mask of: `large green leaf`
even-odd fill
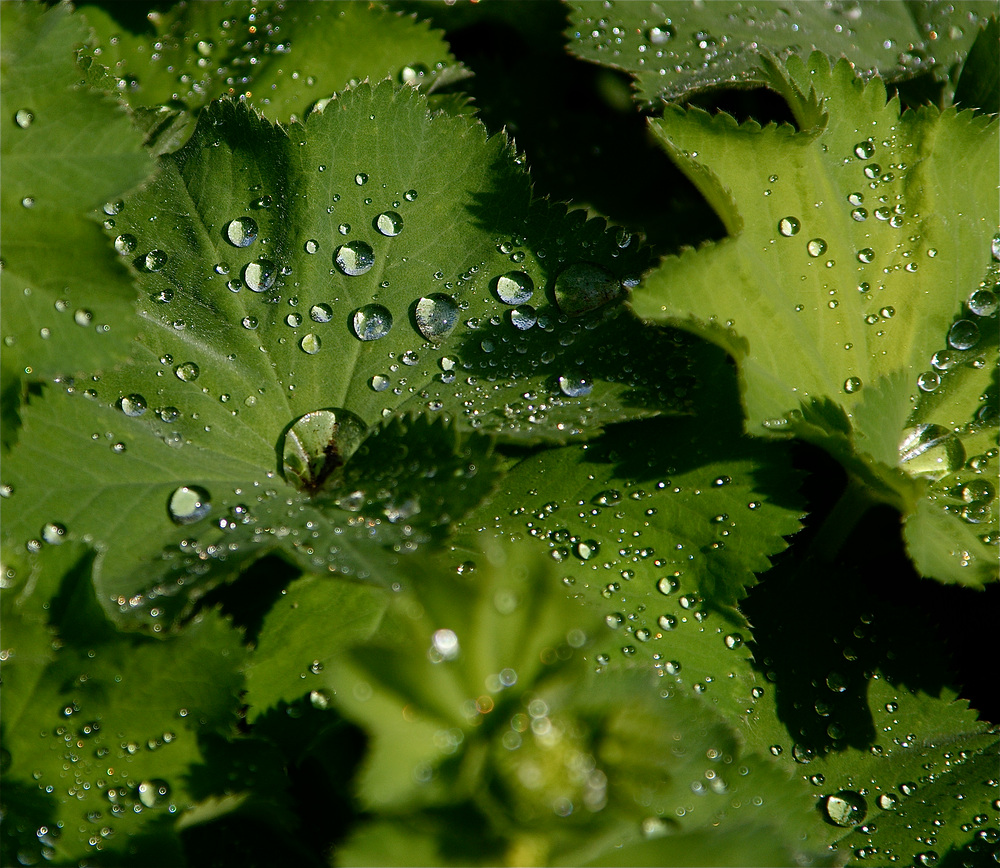
[[[205,761],[200,740],[212,732],[227,734],[235,723],[244,652],[238,633],[214,613],[202,615],[180,636],[169,640],[125,638],[114,632],[95,603],[91,579],[92,554],[69,542],[61,548],[48,547],[3,590],[4,656],[3,668],[4,832],[4,862],[8,863],[8,846],[21,860],[41,857],[61,863],[85,860],[98,864],[176,865],[182,859],[174,821],[199,800]],[[7,816],[19,819],[8,827]]]
[[[646,104],[675,99],[689,92],[715,87],[750,86],[770,83],[760,64],[761,54],[772,53],[782,59],[796,55],[804,60],[815,49],[834,57],[845,56],[868,75],[878,72],[885,78],[898,78],[939,66],[945,74],[964,56],[975,39],[981,21],[996,9],[991,2],[923,3],[888,0],[878,3],[820,3],[812,2],[748,3],[740,0],[692,4],[669,2],[631,2],[609,5],[601,0],[570,0],[571,16],[567,34],[572,52],[585,59],[625,70],[635,75],[637,95]]]
[[[129,276],[89,212],[109,202],[102,217],[111,225],[119,196],[148,178],[153,166],[126,112],[113,98],[82,85],[74,49],[87,38],[86,26],[63,5],[46,10],[41,4],[8,3],[3,14],[0,81],[5,109],[0,154],[4,168],[0,212],[3,224],[2,265],[4,433],[5,447],[17,437],[16,414],[22,382],[93,371],[125,356],[135,328],[132,303],[136,295]]]
[[[864,87],[846,61],[833,68],[817,53],[807,66],[793,57],[786,71],[770,66],[771,85],[783,92],[803,127],[738,125],[729,116],[670,108],[653,128],[665,147],[716,208],[734,238],[665,260],[632,301],[639,315],[692,330],[724,347],[739,363],[750,433],[796,434],[824,446],[868,486],[872,496],[894,503],[907,515],[907,535],[918,569],[941,580],[977,585],[996,577],[996,559],[988,545],[996,515],[987,507],[970,529],[964,516],[920,503],[922,497],[941,498],[963,480],[951,475],[996,439],[996,415],[984,411],[996,360],[994,277],[983,278],[999,216],[996,202],[998,123],[987,118],[930,108],[900,114],[897,100],[886,102],[884,85],[877,78]],[[962,367],[943,381],[937,368]],[[941,543],[929,555],[924,549],[932,535]]]
[[[700,693],[733,720],[745,713],[757,681],[747,665],[750,627],[735,606],[770,565],[769,557],[785,549],[785,538],[799,530],[800,507],[786,449],[742,435],[735,378],[730,366],[719,357],[702,371],[709,385],[695,393],[695,417],[657,420],[610,429],[599,441],[547,451],[525,458],[507,473],[500,492],[468,518],[458,536],[456,558],[474,558],[484,533],[515,540],[529,540],[556,561],[568,590],[600,613],[608,627],[595,637],[598,661],[613,668],[628,660],[654,664],[664,683]]]
[[[317,4],[271,2],[253,3],[230,0],[220,3],[193,2],[149,13],[149,32],[132,33],[99,6],[83,4],[79,7],[96,33],[93,60],[109,68],[123,97],[133,106],[180,105],[190,112],[200,110],[213,100],[226,95],[248,98],[273,121],[302,120],[316,103],[364,79],[379,80],[387,76],[427,90],[465,77],[439,32],[415,17],[392,12],[380,3],[328,2]]]
[[[436,534],[489,490],[496,465],[476,428],[528,443],[588,433],[609,421],[685,408],[705,350],[639,324],[615,301],[648,260],[639,244],[599,222],[531,197],[528,179],[503,136],[487,139],[478,122],[428,113],[423,95],[387,84],[350,91],[286,133],[240,104],[224,101],[204,112],[191,142],[164,162],[156,183],[127,201],[117,218],[118,245],[128,250],[147,300],[140,305],[141,334],[130,366],[33,401],[25,423],[31,434],[4,469],[16,510],[4,533],[18,546],[36,538],[43,524],[55,520],[100,545],[99,596],[103,604],[147,617],[152,598],[169,607],[191,596],[191,575],[232,571],[248,558],[277,547],[291,552],[303,566],[377,576],[389,566],[369,536],[403,551]],[[370,491],[362,504],[349,495],[362,488],[356,470],[329,474],[349,459],[368,428],[401,409],[451,416],[459,427],[446,462],[433,427],[415,424],[374,435],[394,459],[356,458],[375,483],[384,469],[402,480],[414,459],[384,439],[404,440],[430,464],[404,504]],[[289,464],[298,448],[312,449],[319,479],[306,480]],[[426,519],[411,518],[423,501],[436,504]],[[337,497],[317,497],[324,481]],[[295,429],[295,420],[321,409]]]

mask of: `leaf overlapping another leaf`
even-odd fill
[[[902,508],[918,569],[943,580],[979,585],[996,575],[989,546],[992,515],[969,543],[926,557],[919,541],[929,525],[943,522],[953,536],[968,535],[959,516],[918,505],[926,494],[935,499],[957,483],[951,474],[963,467],[965,446],[995,437],[995,418],[982,412],[995,356],[995,307],[979,318],[966,307],[977,290],[993,295],[992,278],[984,279],[997,222],[997,122],[988,118],[928,107],[900,115],[897,100],[886,102],[884,85],[876,78],[865,87],[845,61],[833,68],[817,53],[807,66],[793,57],[786,71],[771,65],[771,85],[781,91],[804,127],[738,125],[729,117],[670,108],[653,127],[666,149],[709,199],[734,237],[663,262],[632,301],[639,315],[687,328],[725,347],[739,362],[750,433],[793,433],[823,445],[880,496]],[[936,396],[939,368],[960,364],[965,372],[940,385],[940,396],[960,389],[961,411]],[[956,338],[956,326],[974,335],[962,343]]]

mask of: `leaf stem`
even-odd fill
[[[873,506],[882,501],[873,493],[870,487],[851,473],[846,488],[837,502],[818,530],[810,545],[807,555],[808,559],[832,561],[840,551],[861,519]]]

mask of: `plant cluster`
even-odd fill
[[[2,4],[2,660],[3,865],[818,865],[979,866],[995,861],[1000,834],[996,700],[990,691],[997,570],[1000,27],[995,2],[391,2],[16,3]]]

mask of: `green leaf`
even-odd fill
[[[608,7],[599,0],[571,0],[570,28],[566,32],[572,51],[582,58],[633,73],[637,96],[645,104],[676,99],[692,91],[721,87],[765,85],[771,83],[761,67],[761,55],[772,54],[783,60],[794,55],[804,60],[816,49],[832,57],[847,57],[869,76],[876,73],[891,80],[940,66],[946,72],[972,45],[979,22],[995,10],[992,3],[928,4],[888,0],[875,4],[826,4],[799,2],[750,4],[725,0],[690,6],[658,2],[627,2]]]
[[[426,21],[392,12],[379,3],[327,2],[317,5],[228,2],[177,4],[167,11],[149,13],[150,32],[131,33],[101,7],[85,4],[79,6],[96,33],[95,60],[109,68],[123,96],[134,106],[181,105],[189,112],[200,110],[219,97],[230,95],[251,99],[270,119],[283,122],[304,118],[316,103],[366,78],[376,81],[386,77],[431,91],[468,75],[455,62],[440,30],[432,30]]]
[[[772,85],[783,92],[801,122],[816,121],[817,126],[797,132],[786,126],[737,125],[729,116],[670,108],[653,128],[668,152],[711,201],[734,237],[665,260],[632,301],[639,315],[692,330],[725,348],[739,363],[749,432],[769,434],[793,433],[827,448],[879,497],[912,515],[927,487],[926,476],[952,486],[950,474],[963,466],[965,448],[944,426],[962,424],[958,439],[977,437],[984,424],[995,432],[995,420],[977,418],[997,351],[990,337],[995,309],[984,316],[954,314],[983,290],[992,298],[992,279],[982,280],[998,218],[995,196],[998,123],[968,113],[925,108],[900,115],[896,99],[887,103],[880,79],[863,86],[845,61],[831,70],[825,58],[815,54],[807,67],[793,57],[786,72],[771,66]],[[977,586],[996,577],[995,558],[981,540],[968,548],[938,552],[932,559],[913,551],[918,568],[935,578]],[[961,410],[924,395],[934,389],[943,346],[970,361],[985,357],[960,376]],[[961,532],[961,517],[948,515],[953,535]],[[984,184],[964,184],[968,177],[986,179]],[[972,334],[963,344],[956,329]]]
[[[104,624],[93,597],[90,556],[71,543],[55,556],[47,548],[26,581],[3,590],[5,648],[3,742],[11,763],[5,768],[4,807],[20,810],[45,794],[53,794],[48,811],[31,829],[26,852],[40,846],[56,861],[90,860],[165,865],[179,864],[180,850],[173,821],[195,803],[191,779],[203,759],[199,741],[209,732],[227,732],[235,722],[243,650],[237,633],[217,615],[204,613],[179,637],[169,640],[124,638]],[[35,837],[35,829],[43,824],[50,830]],[[49,593],[57,582],[59,592],[50,600]],[[71,564],[60,574],[60,564]]]
[[[687,691],[698,691],[734,720],[746,712],[756,679],[745,667],[751,630],[735,606],[770,565],[769,558],[786,548],[785,537],[798,531],[801,506],[793,493],[797,481],[784,448],[742,436],[735,379],[729,366],[718,355],[702,372],[709,386],[694,394],[696,417],[658,420],[610,429],[599,441],[547,451],[525,458],[508,472],[500,492],[467,519],[457,537],[457,559],[480,546],[483,533],[514,540],[529,540],[554,559],[568,589],[600,613],[608,627],[595,638],[599,662],[615,666],[625,661],[654,662],[664,681]]]
[[[963,108],[972,108],[982,113],[997,114],[1000,110],[1000,37],[1000,24],[995,14],[978,33],[966,59],[956,85],[954,99],[955,103]]]
[[[125,356],[135,328],[132,318],[135,292],[127,273],[89,213],[110,200],[109,214],[116,199],[148,177],[153,167],[126,112],[113,98],[82,85],[75,50],[86,37],[85,25],[65,5],[47,9],[39,4],[11,3],[6,6],[2,26],[3,53],[0,80],[6,112],[0,154],[5,169],[0,211],[4,227],[2,254],[3,364],[4,447],[10,446],[17,437],[16,415],[24,382],[96,370]]]
[[[430,536],[386,502],[371,534],[346,501],[336,510],[284,464],[292,424],[316,411],[338,418],[337,461],[347,460],[368,427],[396,411],[448,412],[464,428],[482,428],[527,443],[585,434],[608,421],[686,408],[700,358],[656,329],[639,326],[614,300],[623,292],[621,282],[649,262],[639,244],[599,222],[531,198],[528,180],[502,137],[488,139],[474,120],[427,115],[422,95],[386,84],[351,91],[285,134],[237,103],[221,102],[204,113],[192,142],[164,161],[156,183],[126,202],[115,230],[132,235],[142,291],[141,333],[132,364],[68,395],[52,390],[30,406],[25,444],[4,470],[20,508],[4,532],[20,546],[46,521],[60,521],[78,538],[88,535],[104,548],[99,565],[99,597],[109,611],[146,618],[151,598],[181,610],[218,578],[270,549],[282,548],[308,569],[345,569],[362,578],[392,567],[387,552],[407,526],[407,548]],[[486,457],[485,440],[462,434],[441,478],[421,483],[423,498],[452,500],[464,510],[490,487],[490,462],[478,461],[475,481],[453,475],[463,452]],[[538,312],[521,307],[516,315],[539,322],[525,331],[510,321],[513,306],[499,301],[530,293]],[[372,250],[371,270],[348,264],[345,243]]]

